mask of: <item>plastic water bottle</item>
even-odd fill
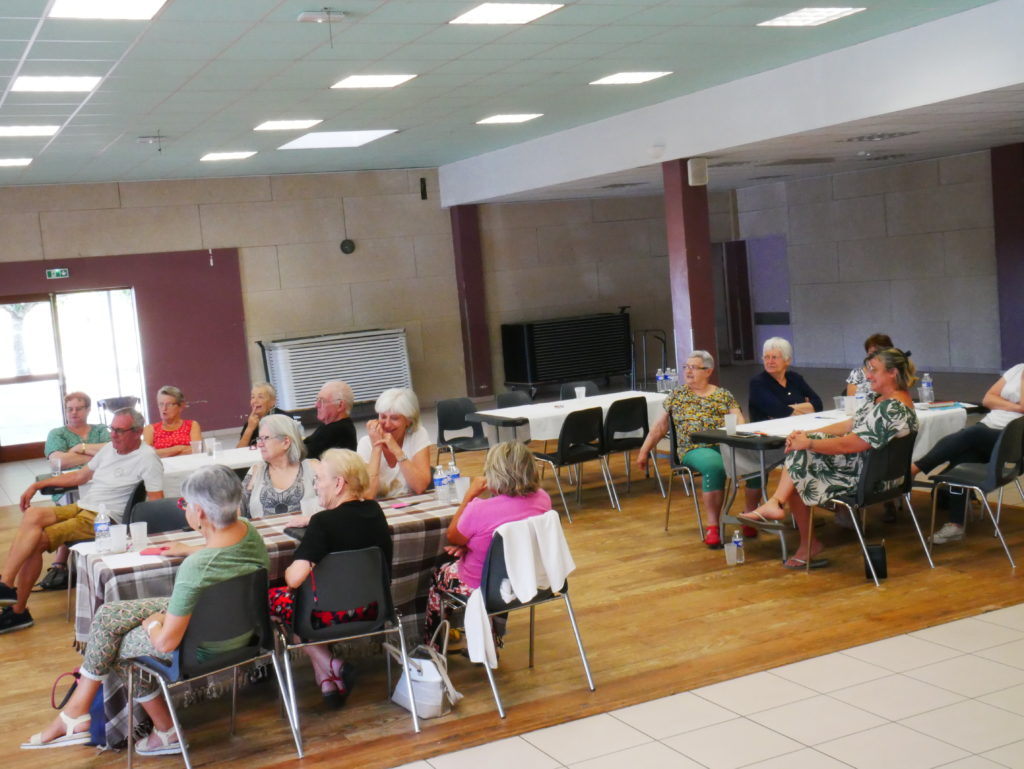
[[[665,388],[664,387],[664,383],[665,377],[663,369],[658,368],[656,372],[656,392],[663,392]]]
[[[744,538],[740,529],[736,529],[733,534],[732,543],[735,547],[736,557],[736,563],[741,564],[745,562],[744,545]]]
[[[933,403],[935,398],[934,394],[933,381],[930,373],[923,373],[919,387],[919,397],[921,402],[927,404]]]
[[[459,504],[461,501],[458,494],[457,481],[462,477],[453,457],[448,466],[447,481],[449,489],[449,501],[453,504]]]
[[[678,385],[678,380],[677,371],[673,368],[669,368],[666,374],[665,380],[665,391],[670,392]]]
[[[105,503],[101,503],[97,514],[94,520],[94,538],[96,546],[96,551],[101,554],[110,552],[111,546],[111,540],[110,529],[111,521]]]
[[[449,500],[447,484],[448,478],[447,474],[442,465],[438,465],[435,470],[433,476],[435,491],[435,498],[438,503],[447,504]]]

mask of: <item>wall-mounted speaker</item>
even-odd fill
[[[708,162],[706,158],[697,157],[688,159],[687,164],[688,180],[689,186],[705,186],[708,182]]]

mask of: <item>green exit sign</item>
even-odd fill
[[[46,279],[64,279],[69,278],[69,268],[54,268],[46,270]]]

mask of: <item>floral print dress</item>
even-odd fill
[[[799,450],[786,455],[785,465],[802,500],[809,505],[816,505],[834,497],[853,492],[856,488],[863,463],[863,452],[834,455],[827,455],[808,450]],[[914,411],[895,398],[888,398],[876,403],[869,401],[854,414],[851,433],[858,436],[874,449],[883,446],[894,438],[903,436],[918,429],[918,421]],[[807,437],[816,438],[832,437],[819,433],[809,433]]]
[[[718,448],[709,444],[694,444],[690,439],[690,433],[722,428],[724,424],[724,416],[734,409],[739,409],[739,404],[731,393],[726,389],[719,387],[706,396],[700,396],[686,386],[674,388],[663,403],[664,409],[670,413],[677,441],[678,461],[682,462],[684,455],[691,449],[702,447]]]

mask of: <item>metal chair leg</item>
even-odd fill
[[[595,691],[595,686],[576,620],[569,597],[567,593],[563,593],[562,596],[564,600],[572,629],[574,634],[590,691]]]
[[[836,502],[848,510],[853,526],[853,527],[859,541],[865,561],[867,564],[876,587],[880,587],[880,583],[873,563],[868,553],[866,546],[866,542],[856,518],[856,511],[848,505],[842,502]],[[809,569],[811,559],[808,553],[807,564]]]
[[[488,679],[500,718],[504,719],[506,715],[496,684],[492,670],[489,665],[485,662],[483,666]]]
[[[976,487],[972,487],[973,491],[977,492],[993,524],[996,533],[1011,565],[1011,568],[1015,568],[1015,563],[1013,559],[1008,546],[999,527],[997,518],[990,506],[985,495]]]
[[[650,457],[655,473],[655,474],[662,497],[664,498],[666,494],[656,456],[656,452],[651,452]],[[1024,493],[1022,493],[1022,497],[1024,497]]]
[[[554,467],[554,465],[551,465],[557,488],[568,520],[571,524],[572,520],[571,513],[564,494],[559,474]],[[542,468],[550,463],[542,463]]]
[[[398,618],[398,633],[406,683],[406,693],[409,700],[412,719],[415,733],[419,733],[421,729],[418,716],[416,712],[414,695],[411,681],[412,677],[408,665],[408,657],[405,638],[401,628],[401,617],[395,613]],[[489,667],[485,663],[485,668]]]
[[[670,468],[668,480],[668,489],[666,497],[665,522],[664,529],[667,532],[669,528],[669,520],[672,498],[673,480],[674,478],[672,470]]]
[[[924,539],[922,531],[914,513],[910,500],[909,492],[903,496],[905,503],[906,509],[914,526],[922,545],[925,554],[931,568],[935,568],[931,556],[928,547]]]
[[[276,650],[271,656],[271,660],[275,673],[275,677],[283,706],[296,747],[298,758],[304,757],[300,733],[299,735],[297,723],[291,711],[291,702],[288,693],[285,689],[285,677],[281,669],[281,662],[278,655],[280,653]]]
[[[533,668],[534,666],[534,658],[535,626],[535,606],[530,606],[530,618],[529,641],[529,662],[528,667]]]
[[[603,477],[609,497],[612,508],[621,511],[621,505],[612,478],[606,455],[599,458]]]
[[[156,679],[160,687],[169,711],[176,734],[178,738],[183,759],[187,769],[193,769],[184,735],[171,695],[166,683],[162,677],[157,676]],[[129,699],[130,707],[134,706],[129,692]]]

